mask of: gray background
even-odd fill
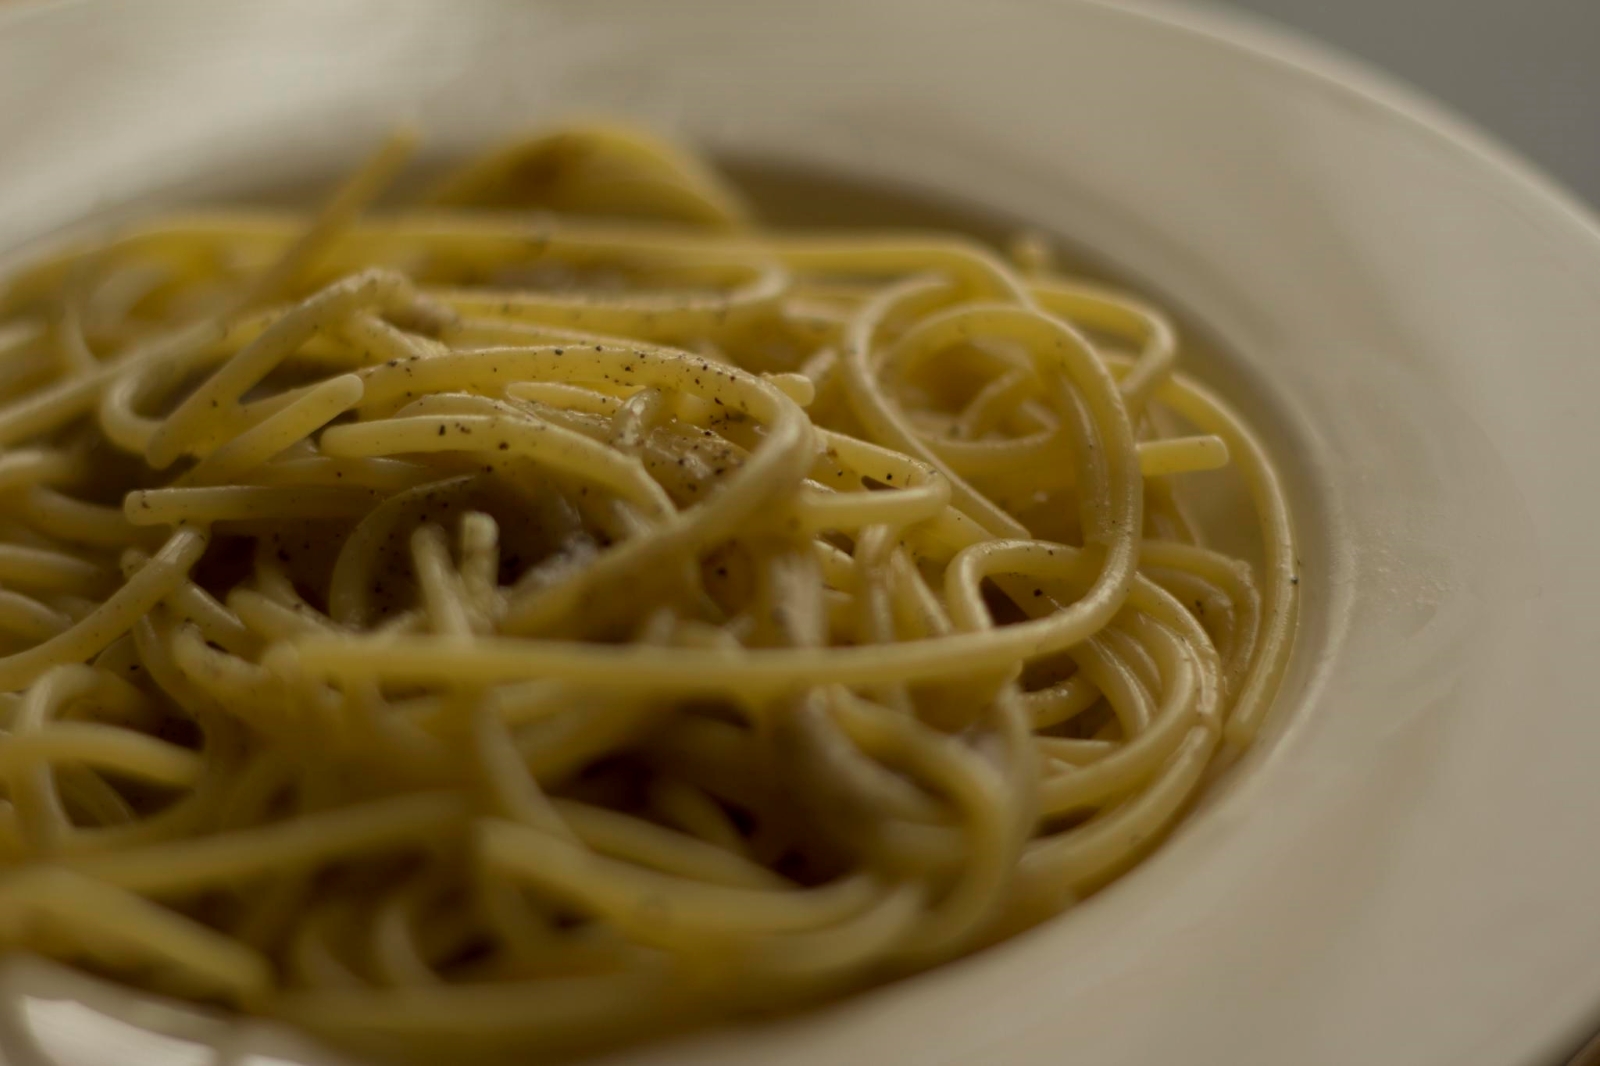
[[[1354,54],[1433,95],[1522,152],[1593,205],[1600,205],[1600,0],[1212,0],[1217,6],[1247,9]]]

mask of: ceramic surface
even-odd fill
[[[720,150],[799,162],[959,197],[1064,233],[1206,323],[1230,354],[1207,373],[1260,421],[1283,456],[1302,537],[1305,614],[1299,647],[1266,741],[1148,863],[1070,915],[977,957],[793,1020],[636,1049],[614,1060],[640,1066],[910,1062],[1010,1066],[1176,1062],[1321,1066],[1537,1066],[1569,1053],[1600,1014],[1600,732],[1591,669],[1600,640],[1600,563],[1592,545],[1600,372],[1600,227],[1568,198],[1462,124],[1379,78],[1294,41],[1203,11],[1044,0],[818,0],[782,5],[720,0],[386,0],[22,4],[0,14],[0,250],[124,203],[176,202],[347,166],[394,120],[408,118],[456,148],[571,112],[625,112]],[[196,1016],[23,960],[0,976],[0,1055],[15,1063],[277,1065],[326,1061],[293,1036]]]

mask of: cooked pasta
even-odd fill
[[[719,174],[676,147],[623,128],[580,126],[522,142],[465,166],[409,207],[371,207],[410,149],[396,137],[315,216],[264,210],[176,214],[68,245],[18,271],[0,295],[0,785],[0,941],[159,992],[291,1021],[340,1044],[410,1059],[561,1054],[698,1023],[792,1008],[957,957],[1062,910],[1136,863],[1262,724],[1292,644],[1298,580],[1284,495],[1263,444],[1222,399],[1174,369],[1179,339],[1164,313],[1133,295],[1057,273],[1039,240],[1020,241],[1009,261],[959,234],[765,231]],[[1230,465],[1253,500],[1262,558],[1251,563],[1208,549],[1175,481]]]

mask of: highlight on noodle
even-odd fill
[[[574,125],[466,164],[414,205],[371,208],[411,148],[396,136],[316,214],[246,209],[161,217],[58,250],[14,274],[0,296],[0,942],[158,992],[286,1020],[348,1047],[413,1059],[565,1053],[713,1020],[797,1007],[957,957],[1064,909],[1135,863],[1259,728],[1292,644],[1297,591],[1290,519],[1270,456],[1226,402],[1173,368],[1179,340],[1164,313],[1136,296],[1056,273],[1043,246],[1025,241],[1009,261],[954,233],[766,232],[717,172],[677,147],[624,128]],[[1208,549],[1173,482],[1228,463],[1250,492],[1263,553],[1256,565]]]

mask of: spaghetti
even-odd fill
[[[1211,392],[1172,369],[1179,343],[1164,314],[1130,295],[1056,274],[1036,243],[1009,262],[957,235],[766,233],[716,172],[674,147],[622,128],[572,127],[485,156],[403,211],[366,211],[409,147],[392,142],[315,217],[246,211],[169,217],[57,253],[18,273],[0,298],[0,715],[0,933],[9,949],[38,951],[145,988],[286,1019],[351,1047],[412,1058],[567,1052],[714,1019],[796,1006],[953,958],[1062,909],[1136,862],[1263,719],[1291,644],[1297,590],[1289,519],[1273,466],[1251,429]],[[1265,558],[1258,568],[1205,547],[1171,480],[1231,463],[1253,496]]]

